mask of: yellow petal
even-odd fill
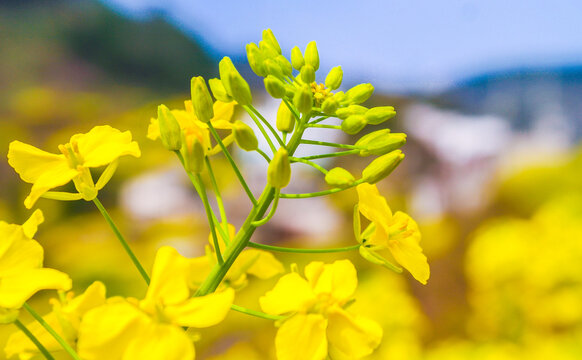
[[[14,322],[18,317],[19,315],[19,310],[15,309],[8,309],[0,308],[0,324],[6,324]],[[6,351],[8,357],[9,357],[13,355],[9,354],[7,349],[4,350]]]
[[[71,143],[77,143],[79,153],[83,159],[83,166],[88,167],[97,167],[106,165],[112,162],[121,156],[127,155],[131,155],[135,157],[140,157],[141,153],[137,142],[132,141],[132,134],[128,131],[123,132],[107,125],[103,126],[97,126],[92,129],[86,134],[77,134],[71,137]]]
[[[321,267],[319,262],[314,262],[306,266],[305,271],[307,279],[309,280],[315,294],[329,294],[334,300],[343,304],[351,298],[357,287],[357,275],[356,270],[352,263],[348,260],[339,260],[331,264],[327,264]]]
[[[41,268],[43,260],[43,249],[39,243],[34,240],[27,239],[17,226],[13,225],[16,229],[11,237],[3,238],[2,244],[8,246],[0,248],[0,279],[11,276],[14,276],[31,269]],[[1,287],[3,280],[0,280]]]
[[[38,291],[45,289],[68,290],[72,287],[72,282],[68,275],[57,270],[44,268],[26,270],[14,275],[0,279],[0,307],[17,309],[21,307],[30,297]]]
[[[150,123],[148,127],[147,136],[148,139],[155,140],[159,138],[160,137],[159,122],[157,118],[150,118]]]
[[[88,311],[92,309],[105,304],[106,298],[106,289],[104,284],[99,281],[95,281],[86,289],[84,293],[74,298],[67,303],[67,304],[62,310],[68,313],[73,313],[79,315],[79,316],[84,314]]]
[[[275,315],[299,311],[306,311],[315,302],[316,298],[309,283],[296,273],[290,273],[281,277],[273,289],[259,299],[260,305],[264,312]]]
[[[222,292],[217,292],[204,296],[191,298],[180,304],[165,307],[164,313],[173,323],[184,326],[200,328],[207,327],[220,323],[228,313],[234,299],[234,289],[228,288]]]
[[[322,315],[316,314],[297,314],[286,321],[282,324],[277,333],[275,340],[276,351],[278,360],[322,360],[327,358],[327,342],[326,335],[327,321]]]
[[[147,316],[133,305],[123,300],[109,300],[110,303],[93,309],[86,313],[82,320],[79,329],[79,336],[77,346],[77,350],[80,357],[85,360],[121,360],[127,348],[134,339],[146,331],[151,322]]]
[[[384,197],[380,195],[376,186],[364,182],[356,187],[359,199],[358,206],[361,213],[368,219],[377,225],[376,228],[376,232],[381,232],[384,234],[388,234],[388,228],[392,215],[391,211]]]
[[[387,243],[390,251],[398,263],[410,272],[414,278],[423,284],[426,284],[428,279],[430,276],[430,270],[426,256],[422,253],[422,249],[419,245],[417,240],[414,237],[410,236],[395,240],[391,240]]]
[[[247,273],[255,276],[261,279],[267,279],[284,272],[283,264],[270,252],[254,249],[250,249],[242,251],[239,257],[243,259],[248,258],[255,259],[247,270]]]
[[[158,360],[162,359],[167,360],[193,360],[195,356],[194,345],[183,330],[175,326],[164,324],[158,324],[152,323],[142,334],[134,339],[128,347],[123,357],[123,360]]]
[[[230,122],[234,113],[234,108],[237,103],[235,102],[225,103],[220,101],[216,101],[213,105],[214,116],[211,120],[213,126],[215,121],[222,120]]]
[[[336,306],[328,315],[327,337],[329,344],[329,354],[332,359],[342,360],[359,359],[372,353],[374,349],[378,347],[382,339],[383,333],[382,329],[376,322],[364,317],[351,314]]]
[[[34,183],[31,189],[29,196],[25,199],[24,204],[29,210],[32,207],[41,195],[53,188],[66,184],[78,175],[80,174],[80,171],[70,168],[66,162],[62,163],[59,163],[42,174]]]
[[[44,223],[44,217],[42,212],[40,209],[36,209],[26,222],[22,225],[22,229],[24,233],[28,238],[32,239],[36,233],[39,224],[40,225],[43,221]]]
[[[20,176],[23,181],[30,183],[34,183],[40,176],[61,164],[68,164],[63,154],[59,155],[46,152],[35,147],[18,141],[14,141],[9,144],[8,161],[9,163]]]

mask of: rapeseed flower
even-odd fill
[[[355,266],[348,260],[339,260],[330,265],[319,262],[312,262],[305,267],[305,279],[295,272],[282,276],[273,289],[259,299],[261,307],[265,313],[276,315],[290,315],[287,319],[282,320],[275,339],[276,352],[278,360],[323,360],[328,356],[334,360],[349,359],[359,359],[368,355],[379,345],[382,337],[382,329],[375,321],[350,313],[345,309],[350,303],[357,286],[357,276]]]
[[[43,213],[37,209],[23,225],[8,224],[0,220],[0,323],[6,323],[14,321],[18,315],[18,311],[29,298],[37,292],[44,289],[68,290],[72,287],[71,280],[67,274],[56,270],[42,267],[44,251],[40,244],[33,238],[37,230],[38,225],[44,221]]]
[[[49,153],[19,141],[14,141],[9,145],[8,162],[20,176],[23,181],[33,184],[31,191],[24,203],[26,207],[30,209],[38,199],[52,189],[66,184],[72,180],[79,194],[61,193],[53,194],[52,198],[64,200],[75,200],[82,199],[90,201],[96,197],[98,192],[110,179],[117,166],[117,158],[128,154],[139,158],[141,154],[137,142],[133,141],[130,131],[122,132],[109,126],[104,126],[96,126],[87,133],[73,135],[67,144],[59,145],[60,154]],[[95,185],[89,169],[109,165]]]
[[[182,256],[173,248],[166,246],[159,249],[154,262],[151,281],[144,299],[140,301],[136,299],[116,297],[108,299],[106,304],[95,308],[86,313],[81,322],[79,329],[78,354],[85,360],[100,359],[109,359],[113,360],[130,359],[155,360],[159,359],[174,360],[190,360],[195,358],[193,340],[181,327],[201,328],[215,325],[222,321],[228,312],[234,298],[234,290],[230,289],[199,297],[191,297],[194,291],[193,280],[195,265],[194,259],[189,259]]]
[[[399,211],[393,214],[384,197],[380,195],[376,186],[364,183],[357,186],[359,201],[357,208],[359,212],[355,214],[356,232],[359,233],[359,213],[372,222],[362,234],[356,234],[361,244],[360,253],[368,260],[397,270],[401,270],[383,257],[378,252],[388,249],[390,253],[397,262],[411,273],[415,279],[425,285],[430,275],[430,271],[426,256],[424,255],[420,246],[421,234],[415,221],[408,215]]]

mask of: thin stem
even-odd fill
[[[329,118],[331,117],[329,116],[324,116],[317,118],[310,122],[310,124],[316,124]]]
[[[112,230],[126,252],[146,283],[149,285],[150,279],[147,273],[131,249],[129,245],[122,235],[110,216],[97,197],[93,199],[93,201]]]
[[[199,194],[203,203],[207,217],[212,237],[216,255],[218,263],[221,264],[224,262],[222,257],[218,239],[216,232],[216,226],[214,226],[214,220],[215,216],[211,207],[209,203],[204,184],[199,174],[196,174],[195,177],[197,181],[199,189],[200,189]]]
[[[258,110],[251,105],[248,105],[251,111],[255,113],[258,118],[268,127],[275,137],[281,146],[285,146],[285,144],[279,136],[277,132],[272,126],[262,115]]]
[[[310,128],[323,128],[330,129],[341,130],[341,126],[335,125],[319,124],[315,123],[312,123],[305,125]]]
[[[17,326],[31,341],[39,350],[46,359],[50,360],[54,360],[54,358],[50,353],[40,342],[24,324],[17,319],[14,322],[15,326]]]
[[[349,251],[356,250],[360,247],[360,244],[344,247],[339,248],[321,249],[314,249],[294,248],[282,247],[262,244],[251,242],[249,242],[247,246],[250,247],[265,250],[273,251],[277,252],[296,253],[328,253],[345,252]]]
[[[283,97],[283,101],[292,113],[296,119],[297,120],[301,119],[300,118],[300,116],[296,109],[284,98]]]
[[[47,322],[26,303],[24,303],[23,306],[35,319],[36,321],[46,329],[71,357],[76,360],[81,360],[77,353]]]
[[[266,153],[261,150],[262,149],[257,148],[256,150],[269,164],[271,160],[270,158]]]
[[[255,205],[257,204],[257,201],[252,193],[249,188],[241,173],[229,152],[224,145],[218,134],[213,126],[211,122],[208,122],[209,129],[217,143],[219,144],[224,154],[227,159],[240,182],[252,203]]]
[[[275,192],[274,197],[274,201],[271,207],[271,209],[268,215],[264,218],[260,220],[254,221],[252,222],[252,226],[257,227],[261,226],[267,223],[274,215],[276,211],[276,209],[278,205],[278,201],[279,197],[280,189],[276,189]]]
[[[253,113],[252,111],[245,106],[244,108],[255,123],[262,134],[263,136],[266,140],[269,146],[273,153],[277,152],[276,151],[276,148],[270,138],[265,129],[261,123]]]
[[[273,321],[280,320],[286,317],[280,316],[267,314],[259,311],[249,309],[238,305],[232,304],[231,309],[236,311],[242,313],[253,316],[268,320],[275,320]]]
[[[327,190],[316,192],[309,193],[293,194],[287,194],[281,193],[279,196],[282,198],[294,199],[303,198],[307,198],[323,196],[332,194],[346,190],[358,185],[364,182],[363,179],[360,179],[348,186],[343,188],[335,188]]]
[[[313,167],[318,170],[324,174],[327,174],[328,172],[326,169],[315,163],[311,161],[303,159],[304,158],[289,157],[289,160],[292,162],[299,162],[304,163]]]
[[[205,162],[214,191],[221,218],[223,226],[228,235],[228,221],[224,205],[216,179],[210,162],[208,157],[205,157]],[[230,239],[225,239],[226,242],[230,241]]]
[[[359,153],[361,151],[358,149],[353,149],[353,150],[338,152],[326,154],[321,154],[301,157],[302,159],[307,160],[312,160],[317,159],[334,157],[345,156]]]
[[[306,139],[302,140],[301,139],[301,144],[318,145],[332,147],[350,149],[362,149],[361,147],[353,145],[336,143],[330,142],[311,140]]]

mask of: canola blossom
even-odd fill
[[[129,155],[140,158],[141,153],[137,142],[133,141],[130,131],[122,132],[109,126],[104,126],[96,126],[87,133],[73,135],[67,144],[59,145],[60,154],[49,153],[19,141],[14,141],[9,145],[8,162],[20,176],[23,181],[33,184],[31,191],[24,203],[28,209],[32,208],[38,199],[48,191],[73,181],[78,193],[65,195],[63,199],[83,199],[88,201],[92,200],[97,196],[97,192],[109,181],[115,169],[117,159],[122,156]],[[97,183],[94,183],[89,169],[109,165],[109,166]]]
[[[261,307],[266,313],[278,315],[289,315],[279,327],[275,341],[278,360],[304,359],[309,360],[325,359],[328,355],[333,359],[360,359],[370,354],[379,345],[382,338],[382,329],[377,323],[370,319],[350,313],[346,308],[353,296],[357,286],[357,276],[355,266],[348,260],[339,260],[330,265],[319,262],[312,262],[305,267],[305,279],[295,272],[282,276],[273,289],[259,299]]]

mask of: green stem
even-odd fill
[[[223,260],[216,232],[216,226],[214,226],[214,222],[215,214],[213,218],[214,213],[209,203],[204,184],[199,174],[196,174],[195,177],[197,181],[199,189],[200,189],[199,194],[203,203],[207,217],[212,237],[216,255],[218,263],[222,265]]]
[[[319,145],[324,146],[341,148],[350,149],[362,149],[361,147],[353,145],[343,144],[336,143],[312,140],[304,139],[305,140],[301,140],[301,144]]]
[[[50,353],[30,331],[24,324],[17,319],[14,322],[15,326],[19,328],[31,341],[39,350],[46,359],[50,360],[54,360],[54,358]]]
[[[288,108],[292,113],[296,119],[297,120],[301,119],[300,118],[300,115],[294,107],[284,98],[283,97],[283,102],[285,103]]]
[[[361,151],[358,149],[355,149],[351,150],[326,154],[321,154],[309,156],[305,156],[301,159],[310,160],[317,159],[334,157],[345,156],[355,154],[357,154]]]
[[[282,198],[294,199],[303,198],[307,198],[323,196],[332,194],[346,190],[358,185],[364,182],[363,179],[359,179],[350,185],[346,187],[340,188],[335,188],[327,190],[316,192],[309,193],[293,194],[287,194],[281,193],[279,196]]]
[[[224,205],[216,179],[210,162],[208,157],[205,157],[205,162],[211,181],[214,191],[222,222],[223,227],[228,235],[228,221]],[[227,243],[231,240],[227,237],[228,238],[223,238]]]
[[[269,213],[266,217],[260,220],[254,221],[252,222],[252,226],[257,227],[261,226],[267,223],[274,215],[276,211],[278,204],[280,189],[276,189],[274,196],[274,199],[273,204]]]
[[[252,112],[256,114],[257,117],[268,127],[275,137],[279,143],[280,146],[285,146],[285,144],[279,136],[275,129],[272,126],[262,115],[258,110],[251,105],[248,105],[248,106]]]
[[[317,118],[310,122],[310,124],[316,124],[329,118],[331,116],[324,116]]]
[[[271,160],[270,158],[266,153],[261,150],[261,149],[258,148],[254,151],[257,151],[269,164]]]
[[[255,123],[262,134],[263,136],[266,140],[269,146],[273,153],[275,153],[277,149],[274,145],[266,131],[262,124],[252,112],[252,111],[245,106],[244,108]]]
[[[255,205],[258,203],[245,181],[241,173],[229,152],[226,148],[211,122],[208,123],[210,131],[217,143],[218,143],[236,175],[252,203]]]
[[[328,253],[345,252],[349,251],[356,250],[360,247],[361,244],[344,247],[339,248],[321,249],[314,249],[294,248],[282,247],[262,244],[251,242],[249,242],[247,246],[250,247],[265,250],[278,252],[297,253]]]
[[[232,304],[231,309],[241,313],[261,318],[268,320],[275,320],[273,321],[280,320],[286,317],[283,316],[271,315],[258,311],[249,309],[238,305]]]
[[[315,163],[311,161],[303,159],[304,158],[289,157],[289,160],[292,162],[299,162],[304,163],[313,167],[318,170],[324,174],[327,174],[328,172],[326,169]]]
[[[147,273],[131,249],[129,245],[122,235],[110,216],[96,196],[93,201],[112,230],[126,252],[146,283],[149,285],[150,279]]]
[[[308,126],[306,127],[313,128],[323,128],[330,129],[341,130],[341,126],[335,125],[319,124],[315,123],[311,123],[306,125]]]
[[[77,353],[47,322],[26,303],[24,303],[23,306],[33,317],[36,321],[46,329],[63,348],[73,359],[77,360],[81,360]]]

